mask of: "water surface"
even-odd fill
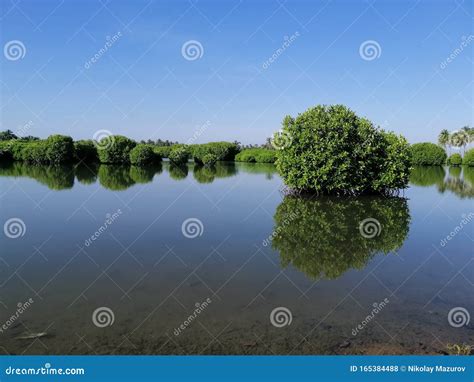
[[[166,162],[147,168],[97,165],[60,167],[29,166],[17,162],[0,166],[0,211],[3,223],[12,217],[24,221],[24,235],[17,238],[1,237],[0,272],[0,322],[5,323],[17,310],[18,303],[33,300],[0,335],[2,352],[16,354],[445,354],[453,343],[474,345],[473,323],[457,328],[448,323],[448,312],[460,307],[474,313],[473,217],[474,169],[415,168],[409,188],[398,198],[371,197],[351,198],[295,198],[281,193],[282,182],[271,164],[220,163],[213,169],[192,165],[176,167]],[[102,328],[93,323],[93,311],[104,306],[113,312],[114,324]],[[270,313],[281,306],[292,313],[291,323],[280,328],[271,323]],[[361,222],[376,221],[376,233],[361,234]],[[198,222],[183,234],[183,221]],[[18,339],[33,333],[47,333],[40,338]]]

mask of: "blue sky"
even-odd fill
[[[97,131],[103,129],[137,139],[167,139],[185,142],[194,136],[197,142],[221,140],[237,140],[246,143],[261,143],[279,128],[285,114],[295,115],[316,104],[342,103],[386,129],[404,134],[410,142],[435,141],[440,129],[456,130],[465,125],[473,125],[473,50],[474,42],[472,1],[329,1],[159,1],[116,1],[6,0],[1,2],[1,42],[4,53],[1,59],[1,128],[42,137],[55,133],[71,135],[74,139],[92,138]],[[181,50],[187,41],[199,41],[196,60],[185,59]],[[8,49],[10,41],[20,41],[20,58]],[[364,43],[375,46],[375,55],[360,53]],[[114,40],[105,52],[99,53],[109,39]],[[89,61],[97,54],[96,62]]]

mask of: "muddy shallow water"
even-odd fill
[[[0,210],[3,223],[12,218],[21,219],[20,235],[1,236],[0,273],[0,346],[3,353],[18,354],[449,354],[458,352],[453,345],[474,345],[473,321],[459,325],[474,312],[473,308],[474,169],[416,168],[412,175],[410,187],[398,198],[369,197],[349,199],[320,198],[308,200],[285,197],[280,191],[282,184],[272,165],[244,164],[219,164],[214,170],[198,167],[175,168],[167,163],[149,168],[106,166],[52,168],[27,166],[15,163],[0,166]]]

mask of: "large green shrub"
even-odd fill
[[[353,111],[342,105],[325,106],[319,105],[306,111],[294,118],[287,116],[283,122],[283,128],[277,143],[277,168],[287,186],[294,191],[328,194],[388,193],[408,186],[410,163],[410,155],[409,146],[405,138],[376,129],[371,122],[366,119],[358,117]]]
[[[171,150],[168,157],[169,157],[170,161],[179,166],[184,164],[188,162],[189,158],[189,152],[187,147],[183,145],[175,145]]]
[[[148,145],[144,144],[139,144],[130,151],[130,163],[134,165],[142,165],[149,164],[159,158],[154,152],[152,148]]]
[[[75,142],[74,141],[75,156],[76,160],[81,161],[88,162],[97,161],[98,157],[97,148],[95,143],[91,140],[80,140]]]
[[[462,159],[461,155],[457,153],[453,153],[448,159],[448,164],[452,166],[459,166],[461,165],[463,160]]]
[[[235,161],[242,162],[270,163],[274,163],[276,159],[276,151],[267,149],[259,148],[252,149],[247,149],[243,150],[235,156]]]
[[[130,157],[130,151],[136,146],[136,142],[126,137],[119,135],[107,137],[98,142],[98,150],[99,158],[101,163],[112,164],[129,163]]]
[[[218,161],[218,157],[215,155],[210,153],[205,155],[204,156],[202,159],[203,164],[206,166],[213,166]]]
[[[200,163],[204,163],[204,157],[209,154],[213,155],[220,161],[230,161],[234,160],[235,155],[238,153],[239,149],[236,143],[226,142],[212,142],[204,144],[197,144],[191,145],[190,150],[195,162]]]
[[[444,149],[437,145],[428,142],[413,144],[410,149],[412,156],[412,161],[413,165],[430,166],[435,166],[444,165],[446,162],[447,155]]]
[[[74,145],[72,137],[61,135],[51,135],[44,141],[46,157],[47,157],[49,163],[55,164],[69,162],[74,159]],[[32,145],[35,149],[38,154],[44,149],[41,146],[41,141],[32,141],[27,143],[27,145]],[[36,147],[33,145],[37,144]]]
[[[465,153],[463,160],[463,164],[467,165],[468,166],[474,167],[474,148],[469,150]]]

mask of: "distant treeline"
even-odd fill
[[[97,162],[105,164],[122,164],[143,165],[155,163],[167,158],[177,165],[183,165],[191,159],[195,162],[207,166],[212,166],[218,161],[234,161],[272,163],[276,160],[275,151],[269,142],[259,148],[247,148],[238,142],[213,142],[202,144],[184,144],[161,140],[139,143],[129,138],[119,135],[107,136],[98,141],[90,140],[83,140],[73,141],[72,137],[61,135],[52,135],[45,139],[40,139],[36,137],[18,137],[9,130],[0,133],[0,160],[8,160],[21,161],[33,164],[61,164],[75,162]]]

